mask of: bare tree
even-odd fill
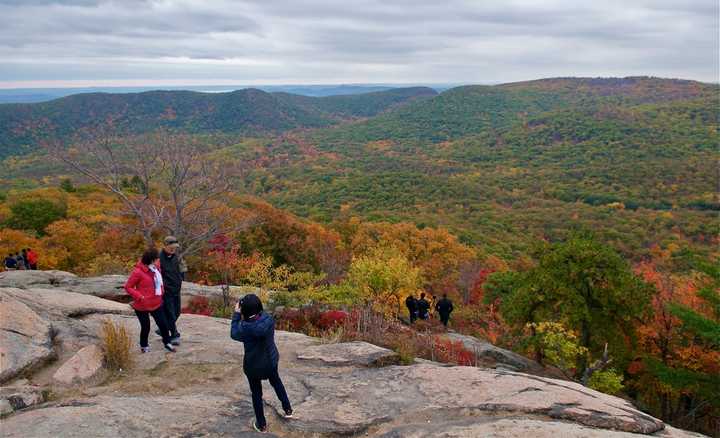
[[[78,173],[111,192],[123,203],[123,213],[135,219],[139,231],[148,245],[154,244],[154,234],[161,232],[176,236],[181,244],[183,256],[199,251],[206,242],[216,234],[233,232],[248,226],[252,220],[230,223],[228,218],[218,213],[233,186],[233,180],[227,166],[219,161],[208,158],[209,147],[213,142],[197,136],[173,133],[163,130],[141,135],[118,135],[108,127],[82,132],[70,146],[59,142],[46,142],[45,147],[51,157],[61,161]]]

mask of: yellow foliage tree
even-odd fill
[[[394,316],[401,312],[404,300],[408,295],[417,293],[421,288],[424,280],[420,269],[412,265],[406,256],[398,248],[386,247],[375,247],[368,254],[354,258],[351,264],[346,281],[347,285],[358,290],[366,303],[373,306],[375,310]]]
[[[45,245],[56,252],[64,250],[65,254],[65,258],[60,258],[58,262],[58,268],[66,270],[81,271],[83,266],[87,266],[95,251],[95,247],[96,233],[89,227],[74,219],[65,219],[53,222],[47,228],[48,235],[44,240]]]

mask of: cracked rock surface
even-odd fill
[[[248,385],[242,370],[243,345],[229,339],[229,320],[183,314],[179,321],[182,343],[175,354],[165,353],[158,337],[151,333],[151,352],[142,354],[134,347],[135,367],[117,376],[71,388],[56,385],[51,376],[81,348],[98,343],[97,334],[103,320],[108,319],[126,326],[136,344],[140,326],[127,305],[67,291],[60,286],[49,289],[34,286],[24,289],[0,288],[0,304],[3,310],[0,335],[15,334],[35,342],[15,343],[17,357],[31,356],[35,344],[57,354],[60,359],[33,371],[24,384],[52,392],[50,401],[15,411],[4,418],[0,427],[3,437],[176,437],[259,437],[337,437],[341,436],[424,437],[637,437],[641,436],[686,437],[699,435],[667,427],[659,420],[642,413],[625,400],[604,394],[571,382],[505,370],[441,365],[426,361],[405,367],[393,364],[394,352],[366,343],[322,344],[316,339],[301,334],[278,331],[275,338],[281,355],[280,373],[295,409],[295,418],[287,420],[280,418],[281,407],[267,381],[263,384],[270,434],[256,434],[251,425],[253,416]],[[55,343],[48,345],[50,326],[56,333]],[[5,315],[24,315],[6,320]]]

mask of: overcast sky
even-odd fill
[[[718,82],[719,32],[718,0],[564,0],[542,1],[520,0],[267,0],[251,1],[199,0],[0,0],[0,88],[23,87],[266,84],[398,83],[491,83],[559,76],[613,76],[646,75]]]

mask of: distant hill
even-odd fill
[[[188,91],[156,91],[118,94],[94,93],[73,95],[48,102],[29,104],[0,104],[0,158],[25,153],[34,149],[39,139],[51,136],[62,139],[71,136],[75,131],[110,120],[121,130],[131,133],[140,133],[162,127],[194,133],[222,132],[253,135],[278,133],[297,128],[310,128],[328,126],[342,121],[373,116],[389,109],[417,99],[431,97],[437,94],[434,90],[422,86],[360,94],[324,97],[312,97],[281,93],[269,93],[255,89],[247,89],[224,93],[203,93]]]
[[[408,105],[397,111],[387,113],[368,121],[338,128],[327,133],[326,140],[343,144],[357,140],[379,140],[391,138],[395,140],[439,142],[485,132],[502,130],[516,122],[541,113],[566,108],[585,108],[601,106],[622,106],[696,99],[717,100],[720,87],[694,81],[638,77],[624,78],[566,78],[548,79],[491,86],[465,86],[453,88],[440,94],[436,98]]]

